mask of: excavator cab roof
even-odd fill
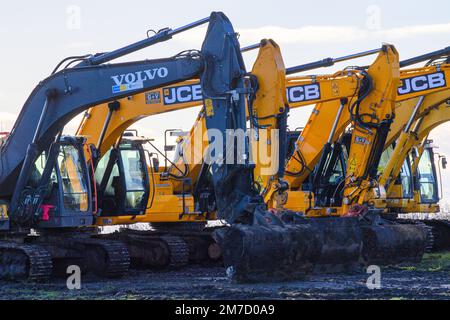
[[[126,130],[122,135],[120,139],[119,148],[121,144],[122,145],[128,144],[137,145],[143,145],[149,142],[151,142],[155,140],[153,139],[142,136],[139,135],[137,130]]]
[[[63,135],[65,136],[61,136],[60,141],[61,144],[82,145],[84,145],[86,141],[86,138],[81,136],[75,136]]]

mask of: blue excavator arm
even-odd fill
[[[70,120],[75,116],[93,106],[113,101],[177,82],[200,77],[205,97],[212,100],[217,113],[208,122],[208,128],[214,128],[224,133],[226,128],[245,128],[245,104],[244,81],[246,73],[237,38],[230,21],[223,13],[213,12],[209,18],[187,26],[189,28],[209,21],[209,26],[201,51],[193,51],[167,59],[151,60],[114,64],[104,63],[144,47],[143,42],[113,52],[91,57],[74,67],[56,73],[41,82],[32,93],[26,102],[7,141],[1,149],[0,184],[0,198],[9,199],[12,213],[30,176],[32,165],[40,153],[48,148]],[[220,181],[225,180],[228,173],[224,172],[215,179],[216,184],[220,186]],[[222,109],[232,109],[233,119],[222,113]],[[166,31],[163,31],[168,38],[172,35]],[[251,181],[250,177],[246,182],[250,187]],[[226,121],[223,116],[228,117]]]
[[[200,74],[203,68],[203,63],[200,57],[191,56],[175,57],[170,59],[152,60],[119,64],[84,67],[64,70],[42,81],[36,88],[26,102],[1,153],[2,168],[0,184],[1,196],[11,194],[26,154],[33,152],[30,161],[34,161],[38,153],[47,148],[57,135],[72,118],[92,106],[111,101],[164,85],[196,77]]]
[[[226,34],[227,40],[224,47],[219,50],[214,46],[208,46],[213,41],[205,41],[202,51],[209,57],[213,57],[214,61],[207,61],[207,72],[202,75],[201,81],[204,97],[204,104],[206,108],[206,117],[205,121],[208,132],[210,150],[208,152],[211,158],[206,158],[212,172],[211,178],[214,187],[218,218],[231,223],[239,222],[252,223],[254,213],[257,206],[264,206],[263,202],[253,187],[253,173],[254,165],[249,163],[250,155],[248,141],[245,136],[247,131],[246,121],[246,103],[252,103],[250,97],[255,94],[256,86],[252,77],[246,73],[242,55],[236,34],[229,25],[230,29]],[[210,30],[214,30],[217,26],[210,24]],[[206,38],[212,35],[216,32],[210,32]],[[223,143],[217,143],[221,138]],[[221,55],[216,54],[221,51]]]

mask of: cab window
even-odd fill
[[[57,162],[60,174],[63,193],[63,200],[65,209],[87,212],[89,208],[89,202],[87,182],[83,168],[83,161],[79,153],[78,149],[71,145],[62,145]]]
[[[121,152],[125,179],[126,195],[126,208],[137,208],[141,206],[145,196],[146,192],[145,184],[146,178],[145,172],[142,163],[140,153],[138,150],[132,150],[122,149]]]
[[[420,187],[420,193],[422,202],[433,202],[437,201],[437,181],[435,171],[433,164],[433,159],[432,150],[426,149],[423,154],[419,162],[418,169],[418,175]]]
[[[401,168],[400,175],[399,174],[402,187],[403,198],[412,198],[413,196],[413,190],[412,177],[411,168],[407,159],[405,161]]]

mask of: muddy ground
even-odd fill
[[[224,269],[220,267],[190,267],[181,271],[157,272],[132,270],[128,276],[119,280],[103,280],[90,276],[82,277],[82,290],[68,291],[64,278],[43,284],[0,282],[0,299],[145,299],[309,299],[450,299],[450,253],[428,255],[421,264],[387,268],[382,270],[381,289],[377,290],[369,290],[366,285],[368,274],[362,272],[358,274],[346,275],[317,275],[301,281],[282,283],[260,284],[243,285],[230,283],[224,273]]]

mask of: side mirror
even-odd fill
[[[443,157],[442,158],[442,168],[445,169],[447,168],[447,160],[445,156]]]
[[[152,158],[152,164],[155,172],[158,173],[160,169],[160,165],[159,160],[158,158]]]

